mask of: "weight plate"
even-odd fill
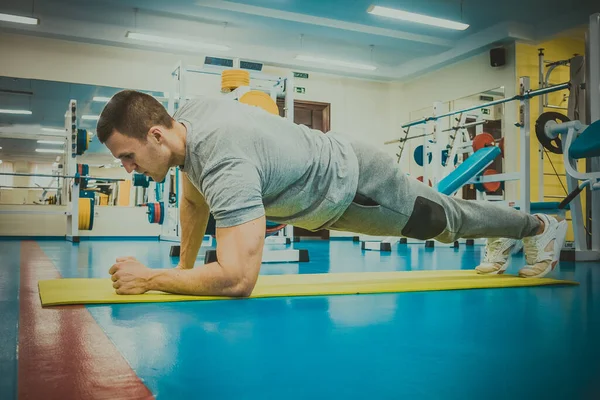
[[[164,222],[165,214],[165,211],[164,202],[160,202],[159,205],[159,210],[160,214],[159,217],[158,222],[161,226]]]
[[[486,182],[482,183],[476,183],[475,186],[476,189],[481,192],[486,192],[491,193],[495,192],[500,189],[502,182]],[[496,169],[490,168],[486,170],[485,170],[483,174],[481,175],[485,176],[494,175],[499,173],[495,170]]]
[[[413,156],[414,156],[415,161],[419,166],[423,166],[423,145],[420,145],[415,148]],[[428,151],[428,164],[431,163],[432,159],[432,153]]]
[[[148,212],[148,221],[151,223],[153,223],[154,219],[154,213],[155,215],[154,207],[154,203],[149,203],[147,204]]]
[[[278,224],[267,220],[266,225],[266,236],[269,236],[274,234],[286,227],[286,224]]]
[[[278,107],[276,103],[267,93],[260,91],[253,90],[246,93],[239,98],[239,102],[242,103],[258,107],[270,113],[275,115],[279,115],[279,111]]]
[[[472,145],[475,152],[485,147],[487,147],[494,146],[495,142],[494,138],[491,134],[483,132],[483,133],[476,135],[474,139],[473,138],[473,143]]]
[[[543,112],[536,121],[535,128],[537,139],[544,148],[553,153],[558,154],[563,154],[562,142],[559,136],[554,139],[550,139],[545,132],[545,126],[550,123],[558,123],[558,124],[570,121],[569,117],[557,112]]]

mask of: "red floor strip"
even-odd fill
[[[18,399],[149,399],[154,397],[99,326],[84,306],[71,306],[51,308],[41,308],[37,280],[60,278],[60,274],[36,242],[22,242],[21,252],[20,308],[18,358]]]

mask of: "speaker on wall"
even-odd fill
[[[504,66],[506,62],[506,51],[504,47],[497,47],[499,48],[494,48],[490,50],[490,63],[492,67],[497,67]]]

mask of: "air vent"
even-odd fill
[[[226,67],[233,67],[233,61],[232,59],[228,59],[211,57],[205,57],[205,63],[206,65],[210,65]]]
[[[251,70],[256,71],[261,71],[263,66],[263,64],[254,62],[244,61],[240,61],[240,67],[243,69]]]
[[[233,60],[229,59],[213,57],[205,57],[205,65],[209,65],[219,67],[224,67],[229,68],[233,67]],[[253,71],[262,71],[263,64],[255,62],[245,61],[240,61],[240,68]]]

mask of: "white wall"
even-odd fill
[[[156,237],[160,235],[161,226],[157,224],[149,224],[146,213],[147,207],[117,207],[95,206],[94,225],[92,231],[80,231],[80,236],[85,237],[104,237],[108,236],[129,237]]]
[[[0,33],[0,54],[11,54],[0,58],[0,76],[6,76],[145,90],[168,91],[172,89],[170,76],[177,62],[181,60],[189,65],[202,65],[205,59],[201,58],[91,44],[87,44],[51,39]],[[390,84],[322,74],[310,73],[309,79],[296,79],[296,86],[306,87],[306,94],[296,94],[298,99],[331,103],[331,128],[370,138],[388,137],[393,130],[388,121]],[[194,94],[215,94],[220,92],[220,75],[198,75],[194,74],[188,79],[187,92]],[[266,66],[262,72],[277,75],[287,75],[288,70]]]
[[[0,236],[64,236],[66,233],[66,215],[64,214],[67,210],[67,206],[49,206],[27,205],[2,205],[0,208]],[[6,213],[6,212],[39,211],[54,212],[57,214],[36,214]]]

